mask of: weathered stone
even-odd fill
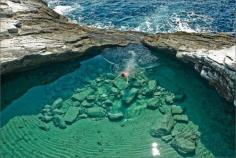
[[[25,70],[34,66],[40,65],[51,62],[55,62],[67,60],[80,56],[86,52],[90,48],[111,45],[124,46],[130,43],[142,43],[146,46],[154,48],[160,48],[168,50],[167,52],[186,62],[192,63],[199,72],[205,74],[206,78],[217,90],[221,95],[231,102],[236,101],[235,92],[235,58],[235,37],[229,34],[222,33],[218,34],[206,33],[190,33],[182,32],[157,34],[153,35],[136,32],[123,32],[112,30],[97,29],[85,27],[70,23],[68,19],[49,8],[44,1],[38,1],[28,0],[26,4],[7,2],[3,2],[4,6],[1,10],[0,16],[3,17],[7,24],[12,22],[10,21],[17,19],[17,23],[21,23],[18,33],[19,35],[3,33],[1,41],[1,74],[5,74]],[[1,20],[1,29],[5,30],[9,29],[9,25],[3,25]],[[32,22],[25,22],[30,18]],[[208,71],[203,67],[209,67]]]
[[[93,105],[93,103],[90,103],[86,100],[84,100],[81,104],[82,106],[87,108],[88,107],[92,107]]]
[[[53,116],[46,115],[42,115],[38,117],[40,118],[39,119],[44,122],[48,123],[49,122],[53,119]]]
[[[52,105],[52,109],[60,108],[62,106],[63,100],[62,98],[59,98],[55,100]]]
[[[63,111],[59,109],[56,109],[52,110],[53,115],[60,115],[65,114],[65,111]]]
[[[175,120],[179,122],[183,122],[187,123],[188,121],[188,116],[186,115],[175,115],[173,116],[174,120]]]
[[[67,124],[71,124],[76,121],[77,118],[80,112],[80,109],[82,108],[76,107],[71,106],[70,108],[69,106],[69,108],[64,116],[64,119]]]
[[[154,137],[159,137],[171,134],[171,131],[174,126],[175,123],[171,115],[167,114],[160,120],[157,120],[159,121],[155,123],[157,124],[154,124],[150,131],[150,135]]]
[[[148,89],[151,91],[155,91],[157,84],[155,80],[150,80],[148,83]]]
[[[171,104],[175,103],[174,102],[174,97],[175,99],[174,95],[167,95],[165,99],[166,103]]]
[[[108,117],[110,121],[119,121],[123,119],[124,117],[122,113],[120,112],[118,113],[108,113]]]
[[[105,109],[104,109],[100,107],[91,107],[93,108],[88,108],[87,110],[87,114],[89,117],[96,118],[101,118],[106,116],[106,112]]]
[[[78,101],[74,101],[72,105],[76,107],[78,107],[82,104]]]
[[[179,106],[173,105],[172,107],[171,105],[171,110],[172,114],[182,114],[183,112],[183,110],[181,106]]]
[[[148,100],[147,107],[149,109],[154,110],[158,108],[160,106],[158,98],[152,98]]]
[[[66,127],[65,121],[63,120],[61,116],[56,115],[56,116],[53,117],[53,122],[56,128],[57,127],[58,127],[62,129],[65,129]]]
[[[128,86],[127,82],[123,79],[121,78],[119,78],[115,80],[114,83],[114,84],[118,89],[123,90],[127,88]]]
[[[111,89],[112,94],[113,93],[118,93],[119,92],[117,88],[113,87]]]
[[[122,96],[122,101],[126,104],[130,104],[135,98],[137,95],[138,89],[134,88],[130,89],[132,90],[126,90],[124,93],[123,98]]]
[[[106,100],[103,104],[106,106],[112,106],[113,104],[114,103],[110,100]]]
[[[88,115],[84,113],[80,115],[77,117],[80,119],[85,119],[89,116]]]
[[[181,137],[176,137],[176,139],[175,137],[171,143],[171,146],[182,155],[194,155],[196,146],[196,141],[194,140],[188,139]]]
[[[159,111],[163,114],[170,113],[170,110],[169,106],[165,105],[160,105],[159,107]]]
[[[39,122],[38,125],[39,128],[45,131],[49,131],[50,128],[48,124],[41,122]]]
[[[81,102],[87,98],[87,96],[88,96],[95,91],[91,88],[87,88],[82,91],[78,93],[74,94],[73,94],[72,98]]]
[[[95,95],[90,95],[87,97],[87,101],[91,102],[95,101],[96,97]]]
[[[171,136],[173,135],[164,135],[166,136],[162,136],[161,139],[165,142],[167,143],[171,141],[173,137]]]

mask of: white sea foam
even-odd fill
[[[53,10],[62,15],[63,15],[72,11],[74,9],[70,6],[62,6],[58,5],[60,6],[56,6]]]

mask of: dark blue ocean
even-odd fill
[[[151,33],[184,31],[189,32],[235,32],[236,0],[159,0],[47,0],[49,6],[58,12],[68,17],[72,20],[81,24],[101,28],[115,28],[121,30],[131,30],[147,32]]]

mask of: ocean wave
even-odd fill
[[[159,0],[152,0],[148,2],[139,1],[139,3],[135,3],[131,0],[130,1],[122,0],[116,2],[107,0],[97,0],[92,2],[87,0],[47,0],[50,7],[60,14],[67,16],[71,21],[79,23],[81,25],[103,29],[117,29],[123,31],[138,31],[151,33],[170,32],[182,31],[189,32],[233,32],[234,30],[235,20],[233,20],[233,8],[229,5],[236,4],[230,1],[222,3],[218,2],[216,3],[210,0],[203,3],[195,2],[188,3],[184,1],[174,1],[166,0],[166,2]],[[219,10],[226,11],[223,13]]]

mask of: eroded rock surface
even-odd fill
[[[0,7],[0,21],[1,25],[0,29],[1,69],[1,74],[5,74],[25,70],[46,63],[50,63],[63,61],[73,59],[82,55],[92,48],[112,46],[124,46],[131,43],[142,43],[146,46],[160,50],[167,50],[166,53],[171,53],[183,61],[193,64],[195,69],[199,72],[202,77],[206,79],[216,88],[220,95],[236,105],[236,96],[235,92],[236,86],[236,70],[235,47],[236,39],[232,35],[224,34],[203,34],[179,32],[175,33],[162,33],[154,35],[149,35],[144,33],[134,32],[122,32],[114,30],[104,30],[91,28],[72,23],[65,17],[50,9],[44,1],[40,0],[1,0]]]

